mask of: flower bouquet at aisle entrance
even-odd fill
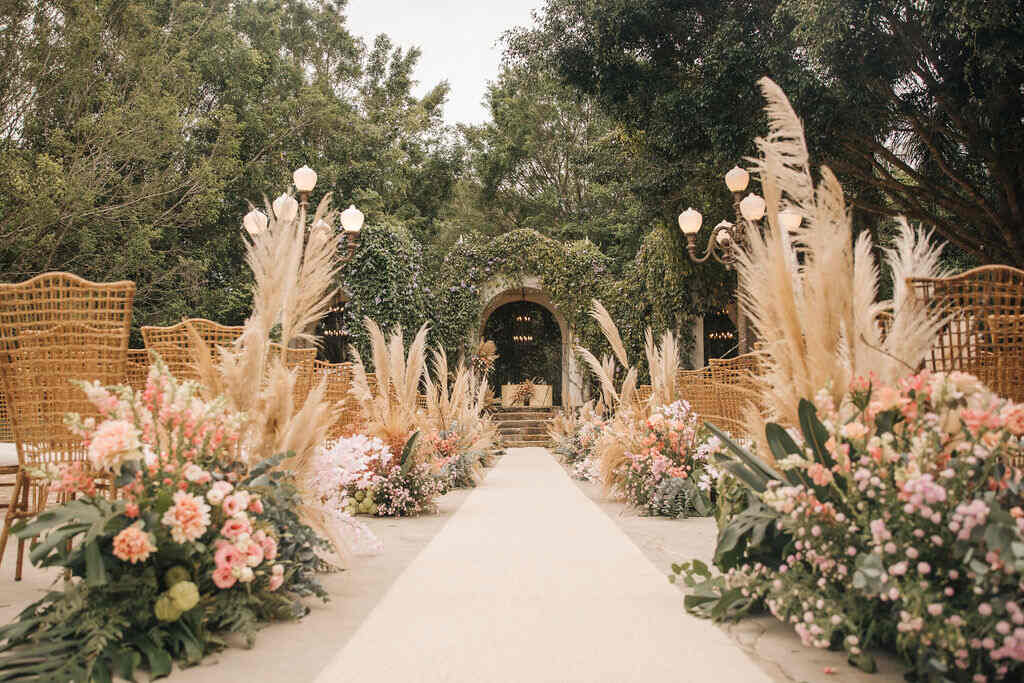
[[[62,590],[53,590],[21,612],[15,622],[0,629],[0,679],[30,679],[60,681],[109,681],[115,676],[130,680],[140,668],[156,678],[170,673],[174,661],[187,666],[226,646],[225,634],[239,633],[251,644],[260,622],[299,618],[307,612],[302,596],[329,598],[314,575],[320,564],[316,552],[330,547],[296,516],[302,502],[289,473],[275,468],[287,455],[280,454],[248,468],[237,455],[244,415],[231,410],[223,399],[202,400],[197,382],[177,382],[159,360],[150,372],[144,391],[82,383],[82,388],[100,412],[101,422],[70,415],[67,425],[86,439],[90,469],[113,478],[117,496],[113,500],[98,494],[80,463],[38,474],[50,477],[58,490],[80,497],[13,528],[21,539],[38,537],[29,557],[36,566],[64,568],[72,578]]]

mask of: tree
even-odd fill
[[[591,239],[620,266],[633,257],[649,225],[641,199],[632,192],[632,177],[638,169],[636,144],[622,127],[603,114],[590,99],[558,83],[552,74],[536,64],[522,63],[504,69],[488,89],[487,98],[492,120],[482,126],[465,128],[469,157],[469,169],[461,189],[465,196],[452,213],[453,224],[497,234],[527,227],[562,241]]]
[[[49,269],[66,269],[95,280],[132,279],[138,284],[134,324],[165,324],[194,314],[229,323],[242,320],[249,309],[249,282],[239,226],[249,201],[260,203],[262,195],[289,187],[292,169],[307,163],[322,177],[314,198],[333,190],[338,203],[352,200],[365,206],[368,221],[405,223],[418,234],[430,235],[455,182],[462,154],[440,117],[448,85],[441,84],[422,99],[411,96],[411,75],[419,53],[396,49],[383,35],[369,49],[345,29],[342,3],[329,0],[269,0],[235,3],[224,0],[61,0],[57,2],[14,0],[0,10],[0,280],[18,280]]]
[[[933,225],[940,234],[981,261],[997,261],[1024,267],[1024,88],[1024,8],[1018,0],[920,2],[907,0],[788,0],[782,10],[799,22],[797,35],[806,47],[804,62],[822,74],[827,85],[856,106],[861,118],[883,122],[878,131],[854,128],[841,132],[842,171],[885,194],[888,203],[858,201],[858,207],[884,215],[900,214]]]
[[[516,60],[542,60],[566,84],[594,98],[603,111],[622,124],[639,143],[642,171],[635,180],[641,195],[659,213],[665,225],[673,225],[675,216],[689,204],[713,216],[731,217],[733,208],[723,182],[724,172],[754,152],[753,139],[764,131],[763,103],[755,81],[767,74],[781,84],[807,118],[811,145],[818,158],[829,157],[833,132],[850,121],[844,103],[832,95],[814,72],[795,58],[799,48],[792,35],[794,20],[777,14],[778,1],[720,0],[549,0],[539,15],[536,29],[513,31],[509,36],[510,55]]]

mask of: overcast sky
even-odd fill
[[[371,46],[376,35],[384,32],[398,45],[403,47],[418,46],[422,52],[416,75],[419,85],[415,94],[421,95],[442,80],[448,79],[452,89],[445,109],[445,118],[450,123],[479,123],[489,118],[482,103],[487,81],[496,78],[501,58],[500,36],[508,28],[531,24],[531,10],[541,7],[543,0],[361,0],[349,0],[347,11],[349,30]]]

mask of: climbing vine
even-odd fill
[[[399,323],[410,333],[426,320],[431,321],[431,343],[443,345],[454,358],[465,351],[478,330],[488,294],[524,286],[527,278],[537,278],[542,289],[576,332],[581,343],[601,353],[608,349],[599,330],[588,314],[591,299],[599,298],[616,319],[631,358],[637,363],[643,359],[643,331],[649,324],[657,332],[666,328],[680,329],[685,350],[693,346],[685,320],[726,304],[732,290],[717,266],[694,266],[686,258],[675,236],[660,228],[649,233],[633,261],[618,275],[612,271],[612,260],[588,240],[563,243],[528,229],[511,231],[496,238],[469,237],[460,239],[447,253],[441,263],[426,267],[420,245],[403,228],[384,226],[365,229],[358,252],[344,272],[344,282],[353,299],[346,311],[346,328],[362,354],[368,345],[361,321],[366,314],[387,328]]]

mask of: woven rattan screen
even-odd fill
[[[155,350],[161,357],[172,374],[180,380],[199,378],[194,365],[195,361],[192,355],[192,344],[188,329],[189,324],[195,329],[199,336],[209,347],[216,360],[216,347],[229,345],[239,338],[244,330],[243,326],[226,326],[201,318],[193,318],[168,327],[150,326],[141,327],[146,350]]]
[[[15,341],[16,347],[9,351],[9,362],[5,376],[15,438],[22,463],[64,462],[84,457],[83,441],[64,426],[64,416],[72,411],[87,417],[98,415],[81,389],[71,383],[72,379],[90,381],[97,380],[105,386],[123,382],[127,341],[127,334],[110,329],[99,329],[76,322],[57,324],[46,330],[23,332]]]
[[[313,364],[313,382],[318,383],[326,378],[325,400],[332,406],[339,409],[339,416],[329,433],[329,439],[337,439],[353,432],[362,423],[362,415],[359,407],[349,393],[352,383],[352,367],[350,363],[337,364],[316,360]]]
[[[3,383],[0,379],[0,442],[9,442],[13,440],[13,435],[11,427],[9,411],[7,405],[7,401],[5,393],[3,389]]]
[[[148,351],[144,349],[128,349],[127,353],[125,381],[131,388],[140,391],[144,389],[148,375],[150,360]]]
[[[948,316],[948,322],[940,332],[926,364],[933,371],[958,370],[974,374],[998,394],[1019,401],[1024,400],[1024,320],[1024,271],[1006,266],[984,266],[946,279],[911,278],[907,281],[922,301]]]

